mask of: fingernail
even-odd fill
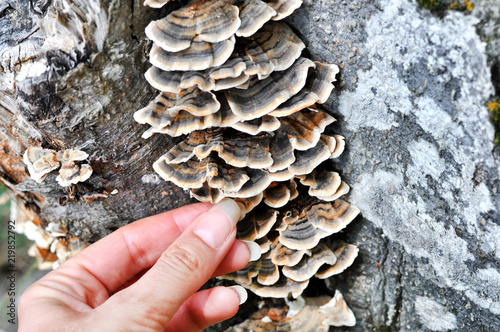
[[[204,241],[209,246],[214,249],[219,249],[225,242],[232,232],[235,227],[240,215],[240,208],[235,202],[229,199],[225,199],[215,205],[201,217],[202,219],[193,232]]]
[[[234,290],[237,294],[240,300],[239,304],[241,305],[242,304],[247,301],[248,296],[247,292],[243,287],[236,285],[235,286],[231,286],[227,287],[230,288]]]
[[[241,240],[242,242],[246,244],[248,248],[250,253],[250,257],[249,261],[257,261],[261,256],[261,250],[260,245],[252,241]]]

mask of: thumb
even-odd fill
[[[109,323],[121,325],[113,327],[117,330],[123,328],[130,330],[164,330],[176,312],[186,300],[202,286],[206,283],[231,247],[236,234],[236,224],[240,216],[240,208],[233,200],[225,199],[200,216],[184,230],[180,229],[183,233],[160,257],[153,267],[133,285],[115,294],[96,310],[96,314],[105,314]]]

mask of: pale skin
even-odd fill
[[[214,206],[207,203],[194,204],[141,220],[121,228],[87,248],[29,287],[22,296],[19,305],[19,331],[198,331],[233,316],[238,310],[240,299],[236,291],[230,288],[220,287],[197,291],[208,279],[240,269],[248,263],[250,256],[248,247],[241,241],[235,240],[236,230],[235,226],[240,213],[238,205],[229,199]]]

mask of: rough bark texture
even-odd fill
[[[327,103],[327,108],[340,119],[332,130],[346,136],[347,149],[337,167],[343,174],[343,178],[352,188],[349,200],[360,208],[363,215],[346,230],[346,238],[360,246],[360,254],[354,266],[330,282],[331,289],[339,288],[355,313],[359,323],[351,331],[393,330],[398,331],[500,331],[500,198],[498,194],[500,167],[493,142],[494,132],[485,103],[495,93],[490,71],[497,75],[500,61],[500,4],[494,0],[475,1],[472,13],[447,11],[438,16],[406,0],[350,1],[307,1],[288,21],[306,43],[313,59],[341,65],[341,85]],[[134,122],[132,114],[152,99],[155,93],[142,76],[148,66],[146,55],[148,44],[143,31],[149,21],[162,16],[180,4],[172,3],[162,10],[145,9],[138,1],[100,0],[10,0],[0,4],[0,180],[48,221],[64,220],[70,232],[87,241],[95,241],[118,227],[143,217],[191,202],[186,193],[157,177],[150,165],[176,141],[160,134],[144,141],[140,136],[146,128]],[[40,144],[48,149],[79,148],[89,153],[94,175],[71,195],[56,183],[52,174],[40,185],[29,179],[21,155],[27,147]],[[116,190],[118,194],[88,202],[80,198],[85,194]],[[252,308],[249,303],[234,321],[242,320]],[[221,330],[227,323],[211,329]]]

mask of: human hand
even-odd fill
[[[241,300],[246,300],[246,292],[224,287],[218,287],[196,292],[209,278],[241,269],[250,259],[250,249],[243,241],[235,240],[236,230],[235,226],[241,212],[236,202],[226,199],[214,206],[207,203],[194,204],[138,221],[123,227],[90,246],[29,287],[21,297],[19,308],[19,331],[166,331],[197,331],[233,316],[237,311]]]

